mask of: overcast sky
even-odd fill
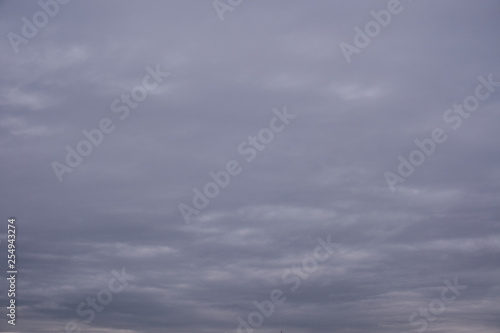
[[[211,0],[141,1],[72,1],[66,4],[49,1],[44,13],[37,1],[0,1],[0,179],[1,301],[0,332],[45,332],[152,333],[176,332],[265,333],[353,333],[454,332],[497,333],[500,329],[500,154],[500,92],[499,1],[377,1],[222,0],[214,5]],[[17,325],[7,324],[7,217],[17,217]],[[281,292],[280,305],[270,302],[272,291]],[[219,186],[209,175],[218,174]],[[94,307],[86,300],[98,297]]]

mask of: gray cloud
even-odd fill
[[[423,325],[409,324],[410,315],[441,296],[445,280],[457,280],[468,288],[427,326],[426,332],[497,332],[500,324],[495,308],[500,298],[498,255],[500,251],[498,206],[500,179],[497,149],[500,91],[496,91],[454,131],[443,121],[443,112],[473,93],[480,75],[500,81],[499,49],[497,39],[499,6],[497,1],[400,1],[404,9],[348,64],[338,44],[353,42],[355,25],[361,27],[374,18],[369,13],[387,8],[388,1],[244,1],[220,21],[211,1],[72,1],[59,7],[59,12],[15,53],[7,35],[11,32],[22,36],[23,15],[30,20],[41,8],[38,2],[11,1],[0,1],[0,78],[0,140],[3,228],[0,223],[0,247],[7,256],[7,217],[17,216],[18,302],[16,327],[7,324],[4,307],[0,328],[1,332],[64,332],[65,323],[86,319],[75,312],[80,303],[107,287],[112,271],[124,269],[135,277],[82,332],[236,332],[239,317],[245,318],[275,289],[286,291],[287,300],[254,332],[416,332]],[[224,169],[229,160],[238,160],[244,170],[187,226],[178,210],[178,204],[192,200],[192,189],[211,181],[209,172]],[[435,127],[445,127],[449,138],[392,193],[383,172],[397,170],[399,155],[407,156]],[[80,131],[97,128],[101,119],[110,118],[116,128],[60,183],[51,166],[52,161],[64,162],[67,144],[74,148],[85,138]],[[238,144],[268,125],[273,109],[285,106],[298,117],[248,164],[238,152]],[[343,249],[324,262],[293,293],[281,274],[315,250],[316,238],[329,236]],[[109,108],[112,102],[141,83],[148,66],[159,66],[171,74],[123,120]],[[8,304],[6,278],[0,282],[0,304]]]

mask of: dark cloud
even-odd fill
[[[401,1],[402,11],[347,63],[339,45],[343,42],[354,45],[355,27],[363,28],[373,18],[370,12],[386,9],[390,1],[243,1],[220,20],[211,1],[74,1],[59,5],[58,11],[33,37],[13,48],[8,38],[14,33],[23,38],[23,16],[31,22],[41,8],[38,2],[0,1],[1,56],[0,61],[0,177],[3,193],[1,203],[5,229],[0,231],[2,252],[7,255],[6,217],[17,216],[18,293],[17,326],[7,325],[4,307],[0,328],[6,332],[63,332],[68,321],[78,321],[84,332],[236,332],[239,316],[245,320],[277,288],[287,297],[257,329],[262,332],[415,332],[426,325],[426,332],[497,332],[500,324],[495,308],[500,298],[498,255],[500,251],[498,128],[499,86],[454,131],[442,116],[447,110],[475,93],[479,75],[500,81],[499,49],[497,43],[499,4],[495,1],[444,1],[437,2]],[[213,180],[208,173],[224,170],[228,161],[236,159],[243,170],[187,225],[177,207],[182,203],[193,206],[193,190]],[[397,173],[399,155],[407,158],[417,147],[414,141],[430,138],[433,128],[444,128],[448,138],[392,192],[383,176],[386,171]],[[102,118],[109,118],[115,127],[71,173],[64,173],[60,183],[51,163],[65,164],[66,146],[75,149],[85,137],[81,130],[97,129]],[[77,311],[79,305],[108,287],[113,270],[123,270],[136,277],[102,309],[86,327]],[[274,108],[297,116],[248,163],[237,146],[270,125]],[[111,109],[112,103],[143,83],[144,76],[157,65],[170,74],[121,120]],[[340,247],[304,278],[291,274],[301,282],[298,290],[282,275],[314,254],[318,237],[328,237]],[[468,287],[431,321],[418,312],[432,305],[453,280]],[[1,283],[0,304],[8,304],[6,278]],[[416,312],[412,325],[408,318]]]

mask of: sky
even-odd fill
[[[500,331],[500,207],[500,157],[499,153],[500,93],[499,1],[323,0],[275,0],[19,1],[0,1],[0,212],[0,277],[0,332],[191,333],[410,333],[496,333]],[[15,297],[8,296],[8,217],[16,218],[16,253]],[[6,307],[15,299],[15,322]]]

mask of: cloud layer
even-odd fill
[[[237,332],[240,317],[248,323],[249,315],[278,288],[286,297],[254,332],[369,333],[430,332],[498,332],[500,228],[498,204],[500,197],[499,121],[500,87],[495,87],[475,111],[463,113],[460,127],[455,129],[442,116],[475,92],[479,76],[500,82],[498,1],[400,1],[401,11],[347,62],[340,43],[355,45],[357,27],[366,34],[365,25],[395,1],[220,1],[217,10],[211,1],[72,1],[66,4],[44,0],[46,25],[39,2],[0,1],[0,112],[0,179],[3,194],[0,203],[5,229],[0,222],[0,247],[7,256],[7,217],[17,217],[18,315],[16,327],[8,325],[5,314],[0,322],[2,332],[64,332],[72,320],[86,333]],[[442,128],[448,138],[392,191],[384,175],[388,171],[400,176],[398,155],[408,160],[417,140],[431,139],[434,128]],[[228,161],[237,161],[242,170],[200,210],[193,206],[194,187],[203,194],[204,184],[215,182],[209,173],[227,169]],[[103,118],[115,126],[75,168],[66,163],[67,145],[78,154],[78,143],[89,139],[81,132],[98,129]],[[296,117],[268,141],[270,120],[283,108]],[[337,246],[323,262],[313,256],[319,240],[328,238]],[[98,297],[101,290],[110,290],[113,299],[100,311],[87,304],[87,298]],[[110,282],[123,269],[134,278],[118,293]],[[143,78],[155,68],[170,74],[155,82],[153,75],[146,83],[159,85],[148,90]],[[182,202],[198,211],[187,225],[178,207]],[[257,152],[252,160],[238,148],[244,141]],[[54,161],[72,170],[58,179]],[[5,277],[1,283],[0,304],[7,304]],[[468,286],[455,294],[445,282]],[[39,31],[28,39],[26,20]],[[443,289],[446,297],[457,296],[453,302],[442,302]]]

